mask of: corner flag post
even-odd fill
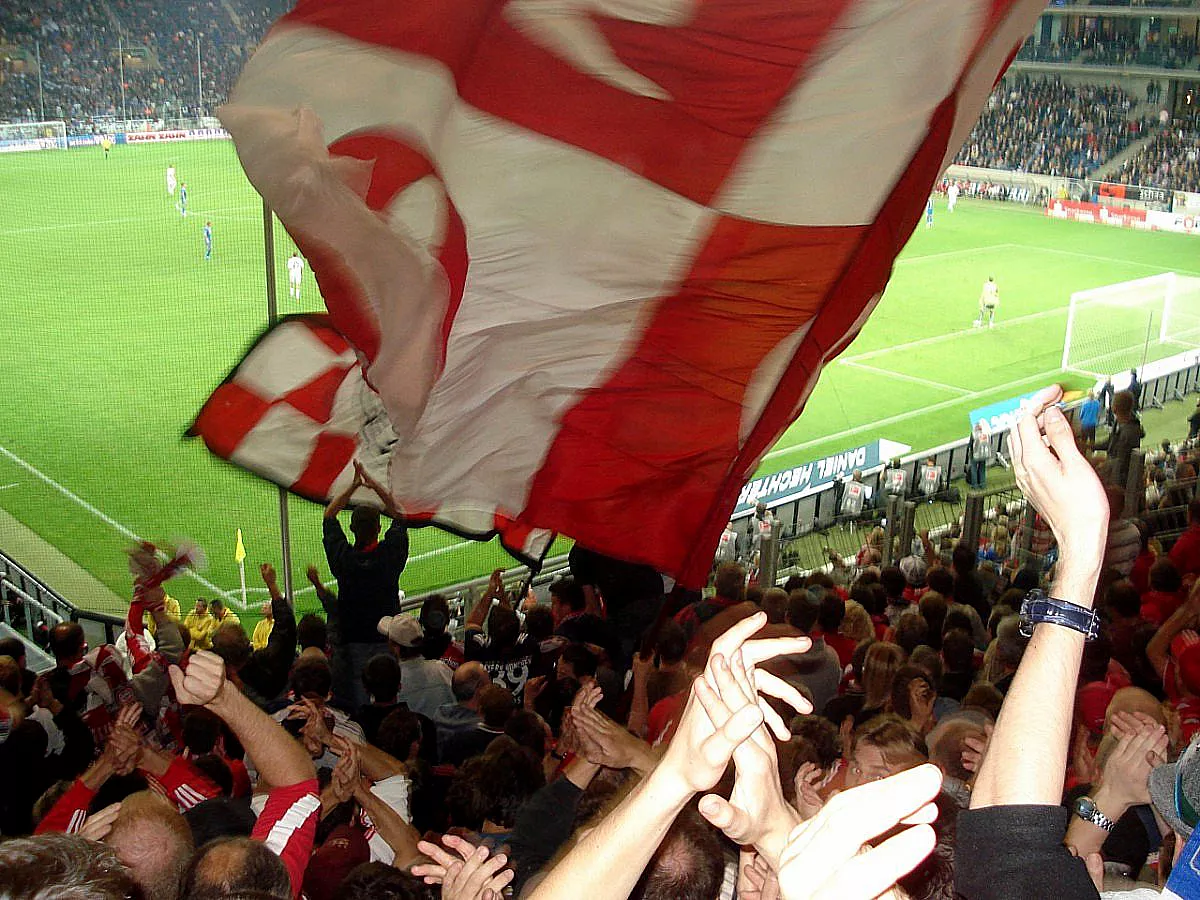
[[[239,567],[242,605],[244,609],[248,609],[245,569],[245,564],[246,552],[244,547],[241,529],[238,527],[236,535],[235,560]]]

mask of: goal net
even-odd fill
[[[1074,293],[1071,297],[1062,358],[1062,368],[1100,377],[1200,348],[1200,278],[1182,276],[1172,272]]]
[[[5,152],[56,149],[68,149],[65,121],[51,121],[16,123],[0,123],[0,152]]]

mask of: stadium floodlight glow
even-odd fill
[[[1101,378],[1190,350],[1200,349],[1200,279],[1169,272],[1077,292],[1071,295],[1061,363],[1062,370],[1078,372]]]

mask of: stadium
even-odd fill
[[[730,152],[730,168],[765,169],[766,194],[794,192],[812,206],[803,216],[770,218],[787,200],[763,200],[764,214],[743,212],[750,176],[693,190],[750,112],[704,144],[688,128],[743,102],[767,105],[748,129],[785,132],[787,84],[774,93],[751,80],[792,64],[787,42],[835,26],[809,11],[752,1],[744,22],[783,29],[777,46],[706,7],[679,50],[668,33],[692,27],[674,3],[588,4],[561,14],[535,4],[42,0],[0,9],[0,277],[8,358],[0,417],[0,759],[9,735],[53,707],[92,727],[91,744],[59,725],[48,776],[0,801],[0,837],[33,832],[35,801],[97,760],[135,743],[142,783],[184,813],[243,779],[277,785],[228,721],[216,742],[185,742],[184,710],[211,703],[170,681],[170,632],[210,665],[215,649],[232,685],[320,751],[310,766],[351,781],[320,799],[392,824],[363,831],[365,863],[446,865],[456,849],[416,850],[426,830],[519,833],[522,810],[555,819],[554,849],[525,848],[522,896],[565,897],[565,881],[526,884],[568,839],[546,792],[574,759],[612,770],[671,739],[691,683],[724,629],[762,608],[776,637],[814,638],[825,656],[770,670],[816,708],[787,742],[775,730],[785,789],[798,810],[819,794],[855,786],[856,747],[929,762],[952,784],[985,783],[943,741],[989,734],[1027,643],[1022,598],[1031,587],[1053,592],[1065,557],[1077,550],[1029,480],[1037,454],[1009,434],[1038,391],[1049,385],[1076,440],[1049,483],[1087,510],[1092,483],[1108,494],[1100,583],[1085,591],[1104,650],[1064,692],[1072,785],[1150,778],[1150,792],[1096,819],[1055,795],[1089,827],[1158,810],[1153,777],[1131,767],[1111,776],[1103,763],[1115,743],[1143,739],[1160,768],[1184,766],[1200,679],[1192,686],[1200,568],[1200,6],[1191,1],[995,3],[1003,22],[981,25],[968,9],[989,4],[900,4],[876,14],[854,7],[848,32],[888,42],[932,25],[949,60],[918,136],[905,134],[880,97],[916,104],[921,54],[899,54],[893,65],[838,68],[838,48],[795,70],[819,85],[822,78],[860,79],[835,103],[826,96],[787,120],[821,142],[859,117],[879,146],[840,168],[821,151],[764,157]],[[300,412],[346,413],[353,387],[360,440],[324,479],[320,451],[337,455],[332,425],[306,438],[315,450],[285,461],[289,431],[254,431],[275,409],[252,390],[283,383],[280,368],[323,341],[329,370],[306,370],[304,390],[339,374],[324,399],[300,396],[299,382],[277,387]],[[686,108],[690,80],[712,92],[681,114],[634,114],[645,144],[550,103],[529,113],[522,82],[562,65],[564,90],[590,96],[571,79]],[[571,896],[725,896],[700,876],[737,845],[757,845],[684,812],[669,833],[699,886],[639,883]],[[284,81],[309,85],[341,132],[318,142],[349,202],[325,184],[276,178],[311,138]],[[395,584],[362,607],[397,619],[364,629],[344,599],[364,590],[334,559],[340,520],[346,554],[384,554],[407,531]],[[399,301],[387,332],[363,341],[353,285],[452,286],[448,312]],[[1175,818],[1145,854],[1087,835],[1071,846],[1144,883],[1164,835],[1180,848],[1193,837]],[[378,147],[418,125],[448,90],[467,110],[429,130],[462,144],[438,159]],[[412,492],[436,468],[488,495],[467,510]],[[371,131],[342,124],[394,91],[418,122]],[[180,871],[151,890],[149,876],[108,839],[144,896],[211,896]],[[705,320],[721,338],[696,350],[682,326],[659,315],[735,299]],[[549,190],[563,189],[551,228],[531,225],[544,200],[513,186],[542,160]],[[574,360],[551,360],[569,311],[594,331]],[[464,813],[467,772],[519,795]],[[1032,879],[1001,893],[983,876],[957,883],[962,897],[1043,896]],[[771,317],[787,306],[773,291],[804,293],[808,322],[785,335]],[[346,896],[269,844],[308,896]],[[139,723],[114,696],[159,666]],[[704,525],[658,511],[646,496],[695,498]],[[700,360],[696,370],[646,374],[621,356],[653,351],[666,367]],[[705,424],[729,412],[713,401],[737,382],[732,440]],[[165,767],[212,756],[219,777],[193,772],[175,784]],[[435,725],[464,697],[480,732]],[[93,794],[40,831],[78,832]],[[391,532],[346,507],[366,505],[408,517]],[[758,848],[762,877],[789,893],[786,867]],[[480,296],[525,301],[501,329]],[[945,649],[965,641],[972,658],[963,691]],[[737,76],[706,71],[711,56],[753,60]],[[857,229],[886,248],[869,253],[837,243]],[[595,510],[611,510],[613,537],[603,554],[586,537],[607,532]],[[653,883],[656,863],[607,849]],[[421,252],[372,245],[377,226]],[[1112,732],[1110,703],[1144,719]],[[572,850],[559,878],[593,878]],[[675,171],[689,138],[706,158]],[[663,275],[654,256],[696,252]],[[529,500],[530,522],[510,501],[512,480]],[[561,256],[536,273],[506,261]],[[510,382],[473,371],[515,362]],[[224,606],[232,622],[213,621],[197,604]],[[598,396],[632,397],[613,417]],[[17,740],[4,772],[29,763]],[[849,273],[818,285],[832,259]],[[462,272],[456,275],[455,227],[463,229]],[[508,67],[517,86],[478,73]],[[796,788],[801,763],[823,771]],[[509,334],[512,345],[494,356],[490,340]],[[547,373],[560,363],[571,377],[559,384]]]

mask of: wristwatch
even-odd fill
[[[1101,812],[1093,799],[1087,796],[1082,796],[1076,800],[1073,809],[1075,815],[1107,832],[1112,832],[1116,823]]]
[[[1036,624],[1043,622],[1063,626],[1082,633],[1088,641],[1095,639],[1099,633],[1100,623],[1099,614],[1094,610],[1056,598],[1051,597],[1041,590],[1033,589],[1025,596],[1020,611],[1020,633],[1026,637],[1030,637]]]

